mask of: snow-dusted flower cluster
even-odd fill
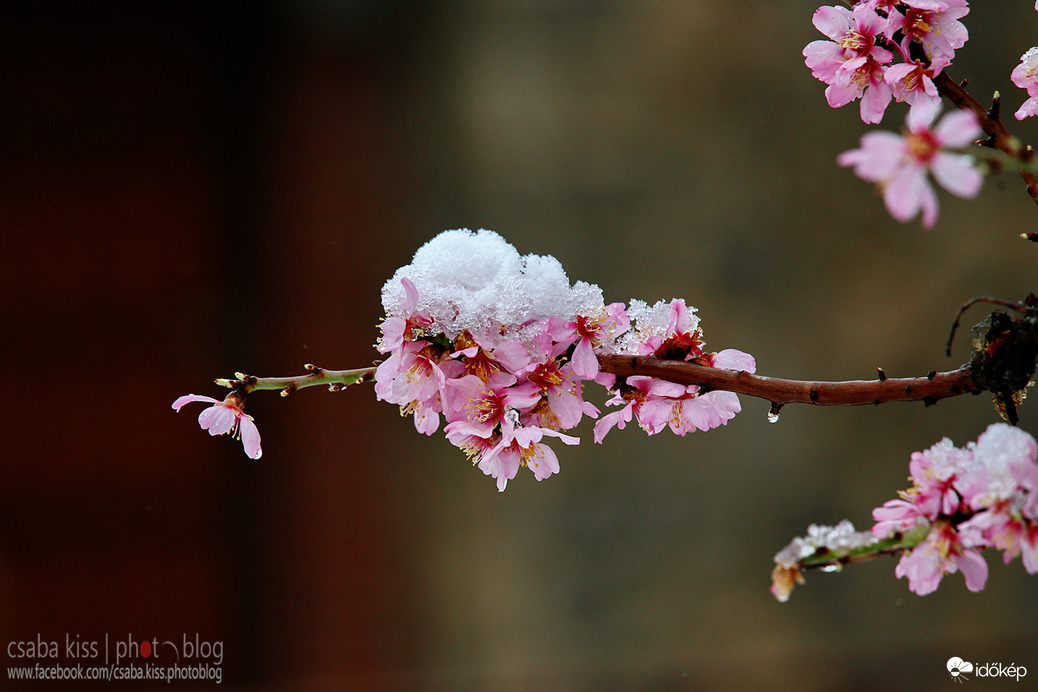
[[[873,511],[873,533],[878,539],[921,527],[929,527],[925,538],[900,558],[895,575],[908,578],[910,589],[921,596],[933,592],[944,575],[962,571],[968,590],[979,591],[984,587],[989,571],[980,550],[989,547],[1001,550],[1006,564],[1020,554],[1026,572],[1038,574],[1038,447],[1033,437],[1020,429],[1000,423],[991,425],[976,441],[958,449],[946,438],[929,449],[912,454],[910,465],[912,488],[900,493],[901,499],[891,500]]]
[[[559,460],[545,438],[558,438],[563,444],[578,444],[579,438],[561,432],[572,429],[586,416],[597,419],[599,410],[583,398],[583,383],[593,380],[617,393],[607,404],[624,407],[603,417],[595,427],[595,440],[599,443],[613,426],[622,428],[634,418],[650,435],[669,427],[680,435],[725,424],[741,409],[737,396],[727,392],[703,392],[696,386],[677,385],[646,377],[627,377],[625,382],[599,369],[599,354],[647,355],[695,362],[706,366],[755,371],[754,358],[737,350],[705,353],[697,315],[681,299],[649,305],[640,301],[605,305],[600,287],[582,282],[570,283],[560,263],[551,256],[521,255],[499,235],[490,231],[444,231],[417,251],[411,264],[400,268],[382,289],[382,300],[386,312],[377,349],[388,357],[375,371],[377,398],[399,405],[403,415],[412,415],[417,431],[431,435],[442,426],[447,439],[464,451],[484,473],[496,479],[499,491],[525,466],[539,481],[559,471]]]

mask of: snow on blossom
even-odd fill
[[[389,317],[401,315],[409,305],[405,279],[412,282],[419,296],[414,307],[426,313],[431,317],[430,333],[442,333],[450,340],[467,330],[483,347],[495,348],[502,326],[515,330],[530,320],[539,320],[554,316],[592,315],[605,307],[600,287],[582,282],[571,285],[561,264],[554,257],[532,255],[520,256],[517,250],[498,234],[487,230],[472,231],[463,229],[442,232],[420,248],[409,265],[399,268],[382,289],[382,303]]]
[[[191,394],[179,397],[171,406],[177,413],[186,404],[195,402],[212,403],[197,416],[200,427],[212,436],[228,434],[242,441],[245,452],[251,459],[259,459],[262,455],[260,435],[252,417],[244,413],[242,398],[236,393],[232,392],[225,400],[221,401],[208,396]]]
[[[886,67],[893,59],[893,53],[877,44],[877,37],[882,36],[887,27],[888,19],[866,4],[859,4],[852,9],[836,6],[825,6],[816,10],[812,20],[815,27],[829,39],[810,42],[803,50],[806,65],[811,69],[813,76],[828,85],[825,92],[828,104],[835,109],[861,98],[860,113],[864,123],[879,123],[893,93],[883,77]]]
[[[922,224],[928,228],[934,225],[939,214],[936,194],[927,177],[928,172],[948,191],[959,197],[972,198],[979,192],[984,178],[971,157],[945,150],[965,147],[981,136],[982,131],[973,114],[965,111],[954,111],[943,116],[936,126],[930,127],[940,110],[935,107],[919,107],[910,110],[906,120],[906,129],[902,135],[881,131],[867,133],[861,138],[860,148],[844,152],[836,159],[841,166],[853,167],[856,174],[865,180],[877,183],[881,189],[887,210],[897,221],[906,222],[922,210]]]
[[[738,350],[704,353],[698,315],[680,299],[650,306],[642,302],[604,304],[601,288],[580,281],[571,285],[559,262],[551,256],[521,255],[500,236],[490,231],[446,231],[419,248],[410,264],[397,270],[381,291],[386,314],[378,349],[389,357],[375,369],[375,396],[400,407],[402,415],[412,415],[417,431],[430,434],[439,429],[441,414],[445,422],[442,433],[503,489],[525,467],[539,481],[559,472],[558,457],[545,440],[553,437],[568,445],[579,443],[579,438],[561,432],[574,428],[584,417],[597,418],[599,409],[583,399],[583,383],[593,381],[617,392],[611,403],[624,403],[624,408],[606,416],[595,428],[596,442],[613,426],[623,427],[634,415],[650,435],[669,427],[678,435],[726,424],[741,409],[736,395],[726,392],[709,392],[652,378],[632,377],[618,383],[616,376],[599,371],[600,354],[632,354],[693,361],[703,366],[754,370],[754,358]],[[645,389],[643,400],[631,394]]]
[[[1021,56],[1021,63],[1011,72],[1011,81],[1017,86],[1026,90],[1029,97],[1014,114],[1016,119],[1021,120],[1027,117],[1038,115],[1038,47],[1032,47]],[[1038,10],[1038,4],[1035,9]]]
[[[987,566],[980,551],[988,547],[1003,551],[1005,563],[1020,555],[1028,573],[1038,573],[1038,446],[1032,436],[1017,428],[999,423],[990,426],[977,440],[959,448],[946,438],[927,450],[912,454],[910,469],[913,486],[901,494],[901,499],[891,500],[873,511],[874,525],[871,532],[878,538],[903,534],[917,526],[928,527],[926,538],[902,555],[895,571],[896,576],[908,578],[911,591],[921,595],[934,592],[945,574],[961,571],[971,592],[981,590],[987,578]]]

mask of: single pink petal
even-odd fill
[[[977,549],[966,549],[962,554],[951,556],[955,565],[962,573],[968,589],[973,592],[983,591],[988,574],[988,567],[983,557]]]
[[[533,473],[536,480],[540,481],[545,479],[554,474],[559,472],[560,468],[557,456],[554,451],[549,446],[542,444],[536,444],[533,453],[527,460],[527,466]]]
[[[812,18],[812,24],[822,33],[834,41],[840,40],[846,32],[850,30],[854,23],[854,17],[850,9],[840,6],[822,6],[815,11]]]
[[[714,367],[735,370],[739,370],[751,373],[755,373],[755,359],[751,355],[735,349],[726,349],[717,353],[714,359]]]
[[[978,194],[983,183],[983,175],[975,166],[971,157],[947,152],[939,152],[931,165],[931,171],[935,179],[940,185],[951,193],[962,198],[973,198]]]
[[[917,214],[921,205],[926,191],[930,186],[926,178],[924,170],[918,166],[909,166],[900,170],[884,187],[884,201],[889,213],[898,221],[906,222]]]
[[[173,409],[178,412],[182,407],[188,403],[196,402],[211,403],[218,403],[218,400],[211,397],[200,395],[189,394],[179,397],[172,405]]]
[[[615,426],[622,430],[632,418],[633,410],[633,402],[629,402],[623,409],[604,415],[601,419],[597,421],[594,427],[594,442],[601,444],[607,433]]]
[[[958,110],[944,115],[934,128],[933,133],[944,148],[963,148],[972,144],[983,135],[983,131],[978,122],[976,116],[971,112]]]
[[[240,419],[239,430],[244,449],[248,457],[255,459],[259,459],[262,454],[260,443],[260,435],[257,427],[250,416],[242,415]]]
[[[878,123],[882,120],[884,113],[892,98],[892,91],[889,85],[880,79],[872,78],[869,87],[863,93],[860,108],[860,116],[864,122],[873,124]]]
[[[494,358],[498,360],[505,369],[512,373],[515,373],[530,364],[530,356],[526,348],[517,341],[513,340],[508,340],[500,343],[494,348],[493,353]]]
[[[406,298],[404,309],[405,313],[409,315],[414,311],[418,303],[419,297],[419,293],[415,285],[410,279],[404,277],[400,280],[405,290]]]
[[[928,129],[941,110],[941,103],[937,102],[926,106],[910,110],[906,118],[906,123],[910,131],[917,132]]]
[[[228,433],[234,428],[238,418],[238,414],[231,407],[218,403],[210,407],[205,409],[199,414],[198,421],[203,430],[207,430],[211,436],[219,435]]]
[[[1015,119],[1022,120],[1027,117],[1038,115],[1038,96],[1033,96],[1024,102],[1014,115]]]
[[[576,347],[573,356],[572,367],[575,374],[584,379],[592,379],[596,376],[600,369],[599,363],[592,346],[590,339],[583,337]]]

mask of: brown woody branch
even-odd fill
[[[1026,164],[1034,160],[1034,152],[1032,148],[1023,146],[1015,137],[1010,134],[1001,121],[999,110],[1000,102],[997,95],[990,110],[985,108],[965,90],[964,83],[960,85],[950,78],[945,71],[934,77],[934,83],[940,93],[948,98],[957,108],[975,113],[980,125],[989,138],[984,144],[1001,151],[1011,158]],[[1020,174],[1025,183],[1028,194],[1038,204],[1038,174],[1021,169]]]
[[[906,378],[888,378],[882,375],[874,380],[839,381],[835,382],[793,380],[756,375],[747,372],[706,367],[687,362],[644,357],[616,355],[601,355],[599,359],[602,370],[620,377],[635,376],[648,376],[686,385],[697,385],[708,390],[721,390],[758,397],[770,401],[775,407],[790,403],[813,404],[823,406],[877,404],[894,401],[922,401],[928,405],[942,399],[969,393],[978,393],[986,389],[975,381],[968,364],[957,370],[937,373],[933,372],[924,377]]]

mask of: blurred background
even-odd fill
[[[907,376],[956,367],[968,357],[964,334],[946,359],[943,343],[958,305],[980,293],[1016,299],[1035,289],[1036,247],[1018,239],[1038,218],[1015,173],[991,177],[973,203],[940,193],[941,217],[933,231],[892,221],[875,192],[834,161],[866,131],[855,104],[834,112],[802,61],[816,3],[515,0],[421,2],[307,0],[298,2],[35,5],[3,10],[0,82],[0,355],[0,641],[182,638],[224,643],[223,686],[244,690],[408,689],[579,690],[944,688],[949,657],[1027,666],[1038,676],[1036,578],[990,554],[988,588],[972,595],[956,574],[923,599],[894,577],[895,559],[859,565],[838,575],[813,572],[785,605],[768,594],[772,555],[812,523],[870,525],[870,511],[907,485],[909,455],[947,436],[964,445],[997,419],[988,397],[851,409],[787,407],[772,426],[766,401],[743,399],[743,413],[723,429],[682,438],[627,428],[595,446],[585,424],[580,447],[558,449],[562,473],[540,484],[524,472],[502,493],[441,436],[426,438],[363,385],[341,393],[255,394],[247,404],[263,435],[263,459],[248,460],[237,441],[207,436],[196,424],[197,404],[175,415],[169,405],[183,393],[223,396],[215,377],[302,374],[304,362],[342,369],[371,363],[383,282],[434,234],[450,228],[493,228],[524,253],[553,254],[573,279],[599,283],[608,301],[683,297],[700,309],[708,349],[738,348],[756,355],[760,374],[813,380]],[[982,101],[1001,89],[1008,114],[1025,98],[1007,77],[1038,34],[1038,13],[1020,2],[975,7],[965,22],[972,36],[951,70]],[[1006,120],[1023,141],[1038,142],[1034,123]],[[892,105],[883,125],[898,130],[906,108]],[[1037,413],[1024,404],[1021,424],[1033,431]]]

